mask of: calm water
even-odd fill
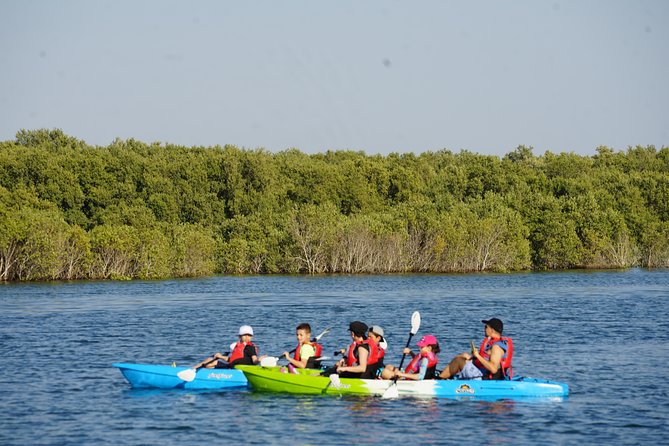
[[[663,444],[669,432],[669,401],[667,387],[669,352],[669,271],[634,271],[493,275],[437,275],[334,277],[223,277],[198,280],[114,283],[16,284],[0,286],[0,402],[4,413],[0,420],[0,445],[76,444],[100,445],[261,443],[334,444],[413,441],[460,444],[487,439],[497,444]],[[398,363],[414,309],[422,312],[421,334],[432,333],[442,342],[441,362],[466,349],[469,339],[481,340],[483,318],[499,316],[515,343],[514,373],[568,382],[572,394],[566,401],[503,402],[285,396],[242,391],[213,392],[132,390],[111,363],[117,361],[189,365],[233,342],[239,324],[252,324],[262,353],[276,355],[295,346],[294,327],[301,321],[310,321],[316,334],[331,325],[336,328],[322,339],[326,353],[348,344],[347,322],[356,319],[383,326],[390,344],[387,362]]]

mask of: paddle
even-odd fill
[[[412,314],[411,321],[411,330],[405,348],[409,347],[412,337],[417,333],[420,327],[421,319],[420,314],[417,310]],[[399,396],[399,392],[397,388],[397,383],[398,377],[395,377],[390,385],[383,394],[381,398],[395,398]],[[406,356],[404,352],[403,353],[399,367],[400,371]]]
[[[186,382],[191,382],[195,379],[197,370],[217,360],[214,356],[211,360],[205,362],[199,366],[195,368],[195,367],[190,368],[177,373],[177,377]],[[230,349],[232,350],[236,347],[236,342],[230,343]],[[229,355],[229,352],[225,352],[224,355]]]
[[[210,360],[205,362],[197,368],[191,368],[181,371],[177,373],[177,377],[186,382],[191,382],[195,379],[197,370],[217,360],[215,357]]]
[[[265,356],[260,360],[260,365],[264,367],[272,367],[276,366],[278,362],[281,358],[277,357]],[[318,342],[323,336],[331,331],[332,327],[328,327],[315,337],[311,339],[311,342]],[[289,352],[289,354],[295,353],[296,348]]]
[[[339,375],[335,373],[329,375],[329,381],[326,386],[323,390],[322,393],[326,393],[328,388],[331,386],[338,390],[342,387]]]

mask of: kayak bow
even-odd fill
[[[178,373],[190,369],[186,367],[174,367],[167,365],[135,364],[128,363],[113,363],[114,367],[118,368],[133,388],[158,388],[169,389],[174,388],[197,389],[218,389],[247,387],[248,382],[241,370],[231,369],[208,369],[204,368],[197,370],[194,380],[187,382],[178,377]]]

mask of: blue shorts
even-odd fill
[[[465,365],[461,371],[456,375],[457,379],[481,379],[483,376],[483,372],[474,365],[472,361],[466,361]]]

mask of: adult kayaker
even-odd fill
[[[358,378],[369,379],[374,378],[374,374],[378,360],[378,346],[374,343],[368,342],[367,336],[368,326],[364,323],[360,321],[354,321],[349,324],[349,329],[352,341],[346,353],[346,358],[339,361],[336,368],[337,373],[342,377],[349,378]]]
[[[302,368],[317,368],[319,365],[315,359],[321,356],[322,350],[322,346],[316,342],[311,342],[311,328],[309,323],[301,323],[296,328],[296,338],[298,342],[298,345],[294,351],[294,356],[290,357],[290,352],[284,352],[283,355],[293,367]]]
[[[455,377],[462,379],[481,379],[502,380],[510,378],[511,364],[513,352],[513,344],[510,338],[502,336],[503,330],[503,323],[498,317],[480,321],[485,324],[485,337],[478,350],[472,345],[471,353],[465,352],[456,356],[440,374],[438,378],[447,379]]]
[[[419,353],[415,353],[408,347],[404,349],[403,353],[412,357],[411,361],[404,371],[392,365],[386,366],[381,376],[384,379],[402,378],[412,380],[436,379],[436,368],[438,361],[437,355],[440,351],[440,346],[435,336],[431,335],[425,335],[416,344],[420,349]]]
[[[247,365],[259,364],[258,349],[256,345],[252,343],[253,331],[252,327],[248,325],[242,325],[238,331],[239,341],[231,345],[232,352],[224,354],[218,353],[194,366],[195,369],[202,368],[232,368],[236,365],[240,364]]]

